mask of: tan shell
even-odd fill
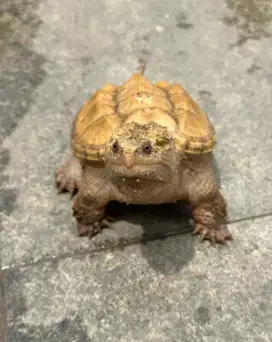
[[[212,150],[216,142],[216,138],[214,128],[207,116],[181,86],[163,81],[153,84],[145,77],[141,73],[137,73],[121,86],[115,86],[107,83],[102,89],[97,91],[82,107],[76,116],[73,124],[72,135],[72,147],[76,156],[80,158],[91,160],[100,160],[103,158],[105,145],[109,140],[114,130],[120,125],[129,122],[135,122],[143,124],[153,121],[167,127],[176,139],[177,147],[190,154],[197,154],[206,153]]]

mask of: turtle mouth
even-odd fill
[[[146,180],[141,179],[137,177],[121,177],[121,181],[125,186],[135,190],[142,188],[144,182],[145,184],[146,182]]]
[[[166,169],[157,167],[156,168],[150,167],[143,167],[138,165],[130,169],[122,167],[109,168],[110,179],[111,177],[115,182],[129,186],[134,187],[141,187],[145,185],[147,186],[150,184],[167,182],[169,179],[168,173]]]

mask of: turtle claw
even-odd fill
[[[98,221],[96,221],[91,224],[82,224],[78,223],[77,225],[78,235],[82,237],[87,237],[91,238],[101,232],[103,228],[111,228],[112,224],[115,220],[114,218],[110,216],[106,216],[106,217]]]
[[[71,198],[72,198],[78,188],[78,186],[77,182],[72,180],[67,180],[64,175],[60,180],[56,182],[56,185],[58,189],[58,194],[64,193],[65,192],[69,192]]]
[[[209,240],[213,246],[217,243],[219,243],[223,245],[226,245],[228,240],[233,240],[232,236],[226,226],[221,226],[214,228],[207,227],[204,225],[200,224],[196,224],[196,226],[193,232],[193,235],[199,234],[201,237],[201,243],[205,241],[205,240]]]
[[[56,170],[56,175],[55,177],[56,185],[58,189],[58,194],[60,194],[64,192],[69,192],[71,199],[75,193],[78,189],[82,174],[82,170],[79,164],[73,161],[71,161],[66,164],[60,167]]]

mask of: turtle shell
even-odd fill
[[[136,122],[140,124],[146,124],[152,121],[166,127],[177,141],[177,147],[189,154],[198,154],[210,152],[213,148],[216,142],[215,129],[205,113],[195,102],[185,90],[179,84],[171,84],[165,81],[161,81],[154,84],[145,77],[141,73],[137,73],[121,86],[107,84],[101,89],[96,92],[81,108],[74,119],[72,131],[72,147],[74,152],[77,157],[89,160],[99,160],[103,159],[106,144],[110,139],[114,131],[118,126],[131,122]]]

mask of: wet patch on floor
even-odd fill
[[[231,47],[235,47],[244,45],[248,40],[260,40],[263,38],[267,38],[271,37],[271,32],[269,29],[269,25],[272,19],[272,8],[270,0],[226,0],[227,6],[232,13],[233,14],[228,15],[223,18],[223,23],[228,26],[233,26],[237,28],[239,36],[238,40],[231,45]]]

